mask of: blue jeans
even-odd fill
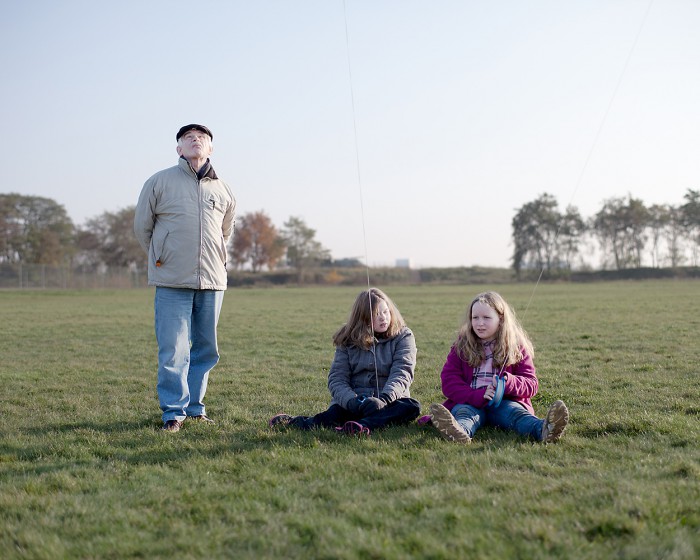
[[[497,408],[478,408],[465,404],[458,404],[453,407],[451,412],[459,425],[473,438],[478,429],[483,425],[491,425],[508,430],[512,430],[523,436],[528,436],[537,441],[541,441],[541,433],[544,420],[540,419],[533,415],[519,403],[504,399]]]
[[[204,397],[206,392],[209,373],[219,360],[217,340],[217,326],[224,295],[224,291],[170,288],[158,286],[156,290],[154,303],[155,313],[155,330],[158,347],[158,378],[157,387],[163,422],[171,420],[184,420],[186,416],[197,416],[205,414]]]

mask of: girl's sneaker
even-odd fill
[[[292,416],[284,413],[280,413],[271,418],[268,423],[270,428],[279,427],[284,427],[288,426],[292,419]]]
[[[369,428],[355,421],[347,421],[343,426],[334,428],[337,433],[343,433],[349,435],[366,436],[370,436],[371,432]]]
[[[435,403],[430,405],[430,417],[433,425],[445,439],[459,443],[471,443],[471,438],[467,432],[459,425],[449,410],[441,404]]]
[[[550,407],[544,420],[541,436],[542,443],[552,443],[558,441],[561,437],[568,423],[569,417],[569,413],[568,409],[563,401],[557,399]]]
[[[431,424],[431,416],[429,415],[426,415],[419,417],[416,421],[418,425],[422,427]]]

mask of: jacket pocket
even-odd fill
[[[215,220],[220,219],[226,211],[228,204],[226,199],[213,192],[209,192],[204,195],[203,199],[204,203],[204,207],[207,213],[211,213]]]
[[[165,242],[169,234],[168,230],[161,232],[160,230],[156,230],[152,238],[151,243],[151,248],[152,254],[151,256],[156,267],[160,267],[164,259],[164,250]]]
[[[219,243],[219,247],[221,262],[223,263],[224,269],[226,269],[227,263],[227,250],[226,243],[222,234],[220,237]]]

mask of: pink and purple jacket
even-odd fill
[[[485,408],[489,402],[484,397],[486,386],[476,389],[472,388],[472,381],[475,368],[471,366],[460,358],[453,345],[448,355],[441,373],[442,392],[447,398],[443,405],[450,410],[457,404],[468,404],[477,408]],[[538,382],[532,358],[523,349],[523,359],[516,364],[506,367],[502,375],[505,379],[505,392],[502,398],[521,403],[531,414],[535,414],[530,399],[538,392]]]

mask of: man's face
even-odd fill
[[[189,161],[191,159],[207,159],[213,150],[209,135],[198,130],[194,129],[187,132],[179,139],[177,146],[177,151],[178,155],[182,156]]]

